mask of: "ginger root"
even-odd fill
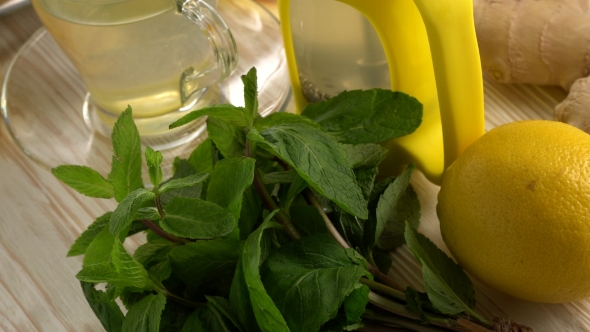
[[[590,48],[590,29],[589,0],[474,0],[474,15],[478,42],[483,70],[494,80],[504,83],[519,83],[560,86],[569,92],[567,98],[555,107],[554,115],[556,120],[568,123],[590,133]]]

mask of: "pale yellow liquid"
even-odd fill
[[[33,5],[47,29],[78,70],[94,102],[106,111],[117,114],[125,110],[128,105],[132,106],[134,117],[152,117],[179,109],[188,97],[186,91],[193,92],[199,88],[198,83],[184,81],[183,72],[187,71],[194,72],[203,71],[214,65],[213,53],[207,39],[198,26],[176,11],[176,2],[172,0],[131,0],[125,1],[105,0],[33,0]]]
[[[345,90],[379,88],[390,89],[390,84],[388,67],[385,55],[377,34],[367,19],[352,7],[334,0],[290,0],[290,10],[291,30],[297,66],[305,95],[309,102],[315,102],[337,94]]]

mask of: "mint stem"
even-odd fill
[[[318,211],[324,220],[327,228],[329,232],[338,243],[344,248],[350,248],[350,245],[346,241],[340,234],[324,211],[320,204],[317,200],[312,191],[308,187],[304,191],[304,195],[308,203],[315,207]],[[390,286],[398,290],[401,290],[401,286],[400,286],[391,278],[382,272],[369,262],[367,260],[367,267],[369,272]]]
[[[254,174],[254,179],[253,183],[256,190],[266,208],[270,211],[279,210],[279,212],[274,216],[275,220],[285,227],[285,230],[288,236],[293,240],[301,238],[301,236],[297,230],[294,226],[289,218],[279,206],[275,202],[266,188],[259,171],[257,165],[255,165]],[[251,157],[250,142],[246,140],[245,151],[245,157]]]
[[[189,243],[193,241],[190,241],[190,240],[178,237],[173,235],[166,232],[156,224],[151,221],[147,220],[143,219],[145,220],[141,220],[142,223],[148,227],[148,228],[161,237],[169,241],[177,243]]]
[[[389,315],[371,314],[363,315],[363,321],[372,321],[384,324],[391,325],[398,327],[398,328],[390,331],[408,331],[408,330],[418,332],[441,332],[448,331],[448,329],[434,326],[430,325],[425,325],[407,318],[393,316]],[[376,331],[389,331],[391,330],[379,330],[379,326],[374,326],[376,327],[371,329],[371,324],[365,324],[369,329],[362,328],[358,331],[365,331],[369,332]]]
[[[403,302],[406,302],[406,298],[405,293],[377,282],[370,280],[366,278],[361,278],[359,282],[367,286],[372,290],[388,295],[397,300],[399,300]]]

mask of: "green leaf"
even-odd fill
[[[162,155],[160,151],[154,151],[151,147],[147,146],[145,151],[146,163],[147,161],[149,175],[150,177],[150,181],[154,187],[158,188],[162,179],[162,170],[160,166],[163,159]]]
[[[212,143],[211,138],[207,138],[196,147],[188,158],[188,162],[195,168],[197,172],[204,173],[210,173],[213,169],[214,161],[213,163],[214,157],[213,159],[214,154],[217,154],[217,150]]]
[[[373,260],[375,263],[377,268],[383,273],[387,275],[390,269],[392,264],[392,260],[388,254],[388,253],[381,251],[377,250],[373,250],[371,253]]]
[[[161,219],[160,226],[167,232],[176,236],[194,239],[209,239],[219,237],[228,234],[234,227],[236,221],[230,212],[216,204],[211,202],[195,199],[176,197],[169,202],[165,209],[165,217]]]
[[[245,108],[235,106],[228,104],[215,104],[189,113],[172,123],[169,127],[171,129],[187,124],[203,116],[209,116],[209,118],[214,118],[232,125],[243,127],[247,126],[253,121],[251,115]]]
[[[222,121],[218,119],[209,117],[207,121],[207,130],[209,137],[214,143],[216,147],[225,158],[237,157],[236,158],[242,157],[245,153],[245,144],[246,136],[243,129],[241,127]]]
[[[165,190],[160,197],[161,202],[165,207],[174,197],[195,198],[201,198],[203,192],[203,188],[207,179],[192,186],[179,188],[177,189],[165,188]],[[189,177],[193,175],[198,174],[195,168],[185,159],[175,158],[173,165],[174,173],[173,177],[163,182],[162,187],[167,186],[169,182]]]
[[[375,180],[377,176],[379,171],[378,167],[373,167],[371,168],[359,168],[354,170],[354,173],[364,198],[368,201],[375,183]]]
[[[160,294],[155,295],[149,295],[145,297],[140,301],[132,306],[129,310],[124,321],[122,331],[125,332],[158,332],[160,327],[160,319],[166,303],[166,299],[164,295]]]
[[[117,236],[110,233],[107,227],[104,227],[102,231],[95,237],[86,250],[83,260],[83,266],[91,265],[96,264],[102,262],[106,262],[110,261],[114,242]]]
[[[132,110],[129,106],[119,117],[114,126],[111,137],[114,153],[111,164],[111,171],[108,177],[113,186],[116,200],[120,202],[129,194],[139,188],[143,187],[142,173],[141,144],[139,134],[132,117]]]
[[[330,234],[323,234],[311,235],[289,243],[281,247],[268,257],[261,267],[260,272],[264,286],[272,299],[282,314],[291,331],[318,331],[325,322],[336,316],[338,310],[347,296],[355,289],[359,279],[363,276],[370,276],[365,266],[364,259],[353,250],[342,248]]]
[[[370,290],[368,286],[360,284],[357,284],[355,289],[347,296],[343,303],[343,306],[346,317],[346,321],[347,325],[351,325],[356,324],[361,322],[361,316],[364,314],[366,305],[368,304]]]
[[[138,288],[147,288],[151,287],[152,283],[145,268],[138,262],[133,259],[125,249],[121,241],[117,238],[114,243],[111,257],[114,268],[119,275],[126,280],[127,285]]]
[[[364,236],[366,220],[354,216],[338,208],[335,208],[336,212],[336,218],[332,218],[334,226],[336,227],[338,231],[346,241],[352,248],[365,248],[364,241]]]
[[[240,234],[240,239],[247,239],[247,238],[253,230],[260,219],[261,214],[263,210],[262,201],[260,198],[253,185],[250,185],[244,192],[242,203],[242,207],[240,213],[240,218],[238,222],[238,227]]]
[[[240,216],[243,192],[253,183],[254,175],[255,158],[229,158],[220,161],[216,164],[213,172],[211,176],[207,190],[207,201],[215,203],[220,206],[227,209],[234,217],[237,221]]]
[[[244,331],[243,327],[242,327],[234,313],[232,309],[228,300],[224,298],[216,296],[205,296],[209,304],[213,307],[220,313],[222,314],[233,323],[235,327],[237,327],[239,331]]]
[[[308,183],[300,176],[299,177],[298,173],[294,180],[290,185],[285,198],[280,201],[280,204],[283,209],[288,210],[290,209],[292,203],[297,195],[299,195],[302,191],[308,187]]]
[[[189,285],[196,287],[211,281],[223,279],[231,279],[234,273],[239,257],[241,245],[241,241],[229,240],[223,240],[202,241],[195,242],[176,247],[170,251],[169,256],[171,260],[174,273],[182,280]]]
[[[246,75],[242,75],[241,79],[244,85],[244,93],[245,107],[246,113],[250,115],[251,120],[248,124],[248,128],[252,127],[253,120],[258,117],[258,103],[257,80],[257,75],[256,68],[252,67]]]
[[[298,177],[297,173],[293,170],[290,170],[286,171],[281,171],[263,174],[263,182],[268,185],[269,184],[274,184],[291,183]]]
[[[438,315],[439,311],[433,306],[428,297],[426,293],[419,292],[410,287],[406,287],[405,292],[406,302],[407,300],[406,306],[409,310],[419,316],[420,320],[424,322],[437,321],[445,323],[451,325],[452,323],[450,319],[446,319],[439,316],[432,315],[433,313]]]
[[[167,279],[171,276],[172,270],[172,264],[170,258],[166,256],[163,260],[155,264],[148,267],[148,273],[151,279],[161,282]]]
[[[335,136],[340,142],[348,144],[377,143],[407,135],[415,131],[421,123],[423,106],[419,101],[403,93],[380,89],[345,91],[335,97],[328,100],[308,105],[303,111],[302,115],[311,118],[321,125],[325,130]]]
[[[84,254],[87,248],[97,235],[107,226],[111,216],[112,212],[108,212],[97,218],[76,240],[70,248],[67,254],[68,257]]]
[[[61,181],[73,189],[82,194],[90,197],[103,198],[113,198],[115,193],[112,184],[96,171],[86,166],[67,165],[63,165],[52,169],[53,175]]]
[[[120,275],[117,271],[112,262],[108,261],[91,265],[83,266],[82,270],[77,273],[76,276],[77,279],[84,282],[88,282],[96,284],[99,283],[106,283],[114,285],[118,287],[120,286],[123,287],[131,286],[127,281],[124,276]]]
[[[424,284],[428,297],[436,309],[445,314],[454,315],[465,312],[479,319],[481,317],[472,310],[475,305],[475,294],[473,286],[469,278],[460,267],[431,241],[426,237],[418,232],[413,226],[406,222],[405,231],[405,237],[407,245],[413,254],[422,266],[422,270],[424,279]]]
[[[223,314],[219,312],[217,308],[208,303],[207,306],[198,308],[189,316],[180,332],[230,332],[239,331]]]
[[[150,205],[154,206],[155,195],[153,192],[143,188],[139,188],[132,192],[122,200],[113,213],[112,213],[109,225],[109,231],[113,234],[117,234],[130,225],[133,220],[134,215],[139,208],[146,207]]]
[[[291,206],[290,210],[289,210],[291,217],[292,222],[300,229],[307,234],[310,235],[318,233],[324,233],[328,232],[325,222],[323,218],[318,211],[315,206]]]
[[[400,197],[397,205],[394,210],[391,211],[387,222],[380,237],[377,242],[377,246],[381,249],[391,251],[404,243],[405,243],[404,230],[406,221],[408,222],[416,229],[418,228],[420,221],[420,202],[417,195],[411,185],[409,185]]]
[[[95,289],[94,284],[86,282],[81,282],[81,286],[85,297],[92,310],[101,323],[104,329],[108,332],[120,332],[123,324],[124,317],[121,310],[115,301],[107,298],[105,292]]]
[[[131,224],[138,222],[142,223],[141,222],[142,220],[159,221],[161,218],[159,212],[156,207],[144,207],[146,208],[141,208],[136,211],[135,216],[138,220],[136,220]],[[147,225],[145,228],[147,229]]]
[[[404,223],[404,220],[392,220],[391,217],[396,215],[395,211],[397,211],[400,200],[400,198],[405,191],[409,184],[415,166],[411,164],[404,170],[400,176],[396,177],[394,181],[389,185],[379,200],[376,211],[377,221],[375,233],[375,244],[378,241],[387,222],[393,222]]]
[[[264,231],[266,228],[281,227],[270,220],[278,210],[276,210],[267,216],[260,227],[249,236],[245,243],[231,287],[230,294],[230,303],[236,312],[241,323],[248,330],[260,330],[264,332],[274,332],[289,331],[284,319],[272,300],[266,292],[263,284],[260,278],[259,268],[262,254],[261,243]]]
[[[195,186],[203,181],[208,178],[209,174],[197,173],[183,178],[179,178],[173,179],[166,183],[160,188],[160,192],[163,193],[178,189]]]
[[[291,113],[281,112],[277,112],[269,115],[263,118],[258,119],[255,123],[256,130],[260,132],[265,130],[271,127],[282,124],[294,123],[298,123],[308,125],[323,131],[323,128],[317,123],[307,117]]]
[[[144,266],[146,266],[150,263],[155,260],[160,260],[164,258],[168,253],[171,250],[177,245],[167,240],[161,238],[156,241],[148,242],[143,244],[137,248],[133,255],[133,259],[135,260]]]
[[[387,156],[388,150],[381,146],[377,144],[360,144],[356,145],[342,144],[341,145],[346,155],[348,160],[351,164],[353,168],[368,167],[374,167],[379,165],[385,158]]]
[[[361,190],[356,181],[352,168],[348,162],[341,146],[329,135],[315,128],[302,124],[282,124],[270,128],[258,133],[253,129],[248,136],[248,139],[264,143],[268,145],[276,155],[282,159],[296,170],[298,174],[310,184],[312,188],[322,195],[332,200],[346,211],[361,218],[367,218],[368,212]]]

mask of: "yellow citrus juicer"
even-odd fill
[[[317,79],[317,84],[329,88],[338,84],[345,89],[356,86],[349,83],[365,74],[367,82],[375,81],[376,88],[381,84],[379,76],[385,72],[392,91],[401,91],[418,99],[423,105],[423,119],[419,128],[412,134],[383,143],[390,152],[380,169],[380,176],[394,175],[410,162],[414,162],[430,181],[440,185],[444,170],[462,153],[465,148],[484,133],[484,112],[482,75],[475,31],[471,0],[279,0],[279,13],[297,113],[301,111],[310,100],[304,96],[304,90],[316,87],[303,77],[300,70],[323,54],[334,53],[312,70],[330,72],[330,66],[341,66],[345,71],[359,64],[360,71],[351,70],[352,79],[340,78],[335,72]],[[351,65],[340,59],[364,48],[364,55]],[[367,21],[374,31],[354,27],[359,18]],[[380,42],[386,66],[380,66],[379,53],[371,51]],[[312,42],[325,29],[332,29],[330,35],[321,42]],[[334,27],[341,12],[345,17],[340,27]],[[361,41],[355,45],[348,42],[356,38]],[[371,42],[371,33],[376,34],[376,42]],[[300,55],[306,52],[314,56]],[[339,43],[345,47],[339,49]]]

